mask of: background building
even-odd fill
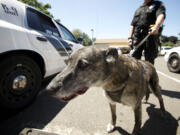
[[[128,39],[97,39],[94,44],[95,45],[102,47],[109,47],[120,48],[123,54],[124,53],[129,53],[131,49],[130,48],[128,45]]]

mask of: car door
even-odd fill
[[[43,54],[46,58],[48,65],[47,64],[47,69],[50,70],[51,74],[52,72],[56,73],[59,69],[60,71],[65,67],[64,58],[65,60],[72,51],[71,47],[62,39],[58,31],[58,30],[52,21],[53,20],[49,17],[34,9],[28,7],[27,10],[27,22],[29,29],[30,27],[30,31],[28,34],[29,39],[33,46]]]

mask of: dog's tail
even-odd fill
[[[147,70],[149,70],[148,75],[149,76],[148,80],[147,84],[148,83],[146,90],[145,97],[146,103],[148,100],[151,92],[155,94],[157,96],[158,94],[156,93],[160,93],[157,91],[161,91],[161,88],[159,84],[159,78],[155,68],[154,65],[153,66],[150,62],[146,61],[145,62],[148,66],[149,69]]]
[[[159,79],[158,75],[154,66],[152,66],[152,73],[150,77],[150,78],[149,82],[150,80],[149,84],[150,83],[151,90],[156,96],[156,92],[157,93],[161,92],[161,86],[159,84]]]
[[[153,71],[151,76],[150,79],[150,83],[149,81],[151,89],[154,94],[158,99],[160,104],[160,109],[161,107],[162,112],[165,112],[165,109],[163,99],[161,93],[161,86],[159,84],[159,78],[155,68],[153,66]]]

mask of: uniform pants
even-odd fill
[[[151,35],[142,46],[137,49],[137,50],[131,55],[137,59],[141,59],[142,53],[144,49],[144,52],[145,60],[150,62],[150,63],[154,64],[154,61],[155,59],[158,55],[158,47],[160,43],[159,40],[159,35]],[[134,46],[138,45],[141,40],[144,40],[142,39],[137,41],[140,41],[135,43],[137,44],[134,44]]]

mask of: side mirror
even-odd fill
[[[77,38],[77,40],[80,44],[83,40],[83,38]]]

